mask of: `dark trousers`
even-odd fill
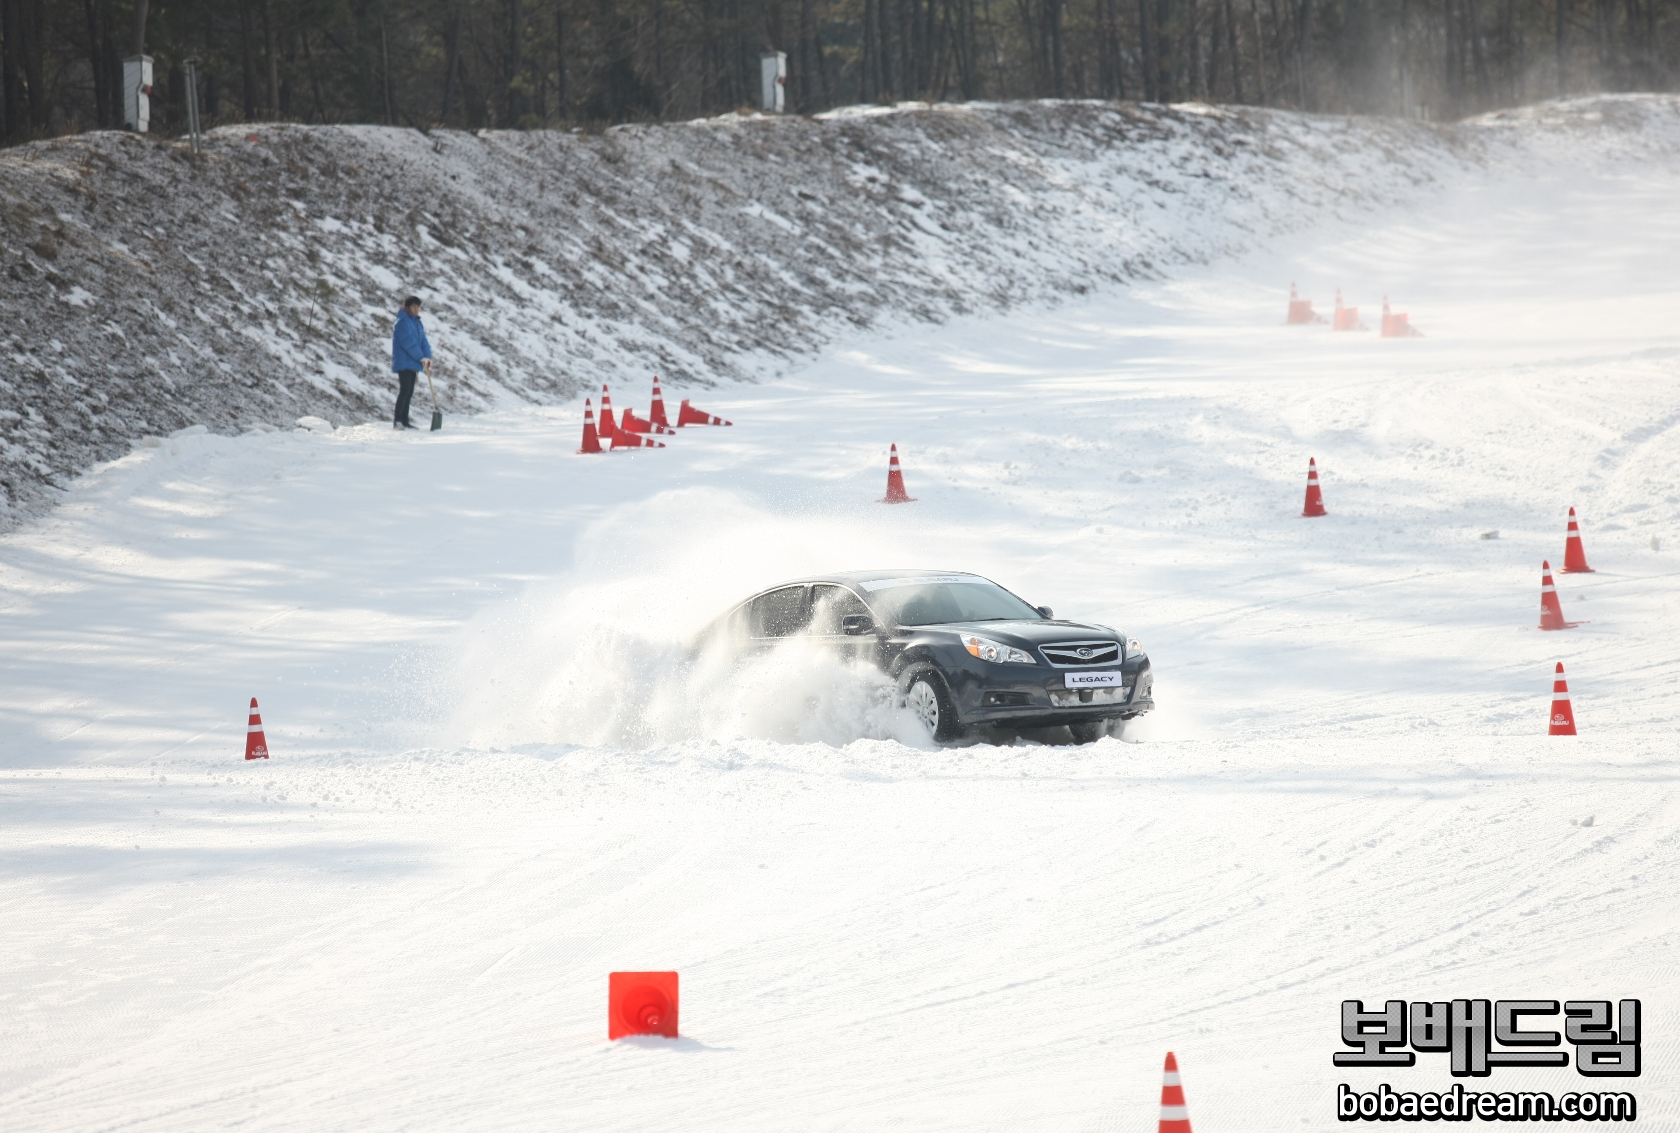
[[[415,388],[418,371],[412,370],[403,370],[398,372],[400,383],[400,389],[395,408],[394,425],[410,425],[409,414],[410,404]]]

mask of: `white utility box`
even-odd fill
[[[153,87],[153,56],[141,55],[123,60],[123,86],[125,123],[128,129],[143,133],[149,130],[150,98]]]
[[[774,52],[761,55],[762,99],[762,109],[767,112],[782,113],[785,107],[785,86],[787,74],[787,57],[785,52]]]

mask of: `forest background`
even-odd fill
[[[166,136],[186,131],[187,60],[194,57],[205,126],[250,121],[383,123],[423,128],[596,128],[613,123],[691,118],[758,106],[762,52],[788,54],[787,110],[803,114],[858,103],[1055,97],[1219,102],[1442,120],[1573,92],[1672,89],[1680,0],[408,0],[0,0],[0,145],[122,124],[122,58],[143,52],[156,59],[151,129]]]

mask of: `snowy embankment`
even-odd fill
[[[817,120],[730,117],[681,125],[616,128],[603,136],[545,133],[431,133],[380,128],[269,126],[213,131],[207,153],[117,133],[87,135],[0,152],[0,530],[53,495],[51,488],[146,435],[202,424],[222,434],[311,414],[341,425],[389,417],[388,324],[402,294],[420,292],[441,358],[442,401],[455,414],[519,398],[554,404],[603,381],[641,382],[658,371],[677,389],[779,372],[843,332],[1011,309],[1224,257],[1263,239],[1381,215],[1486,160],[1485,130],[1271,113],[1080,102],[839,112]],[[1644,120],[1674,117],[1671,104],[1648,102],[1597,132],[1671,141]]]
[[[366,425],[246,436],[186,435],[128,453],[74,480],[60,508],[0,539],[0,1127],[36,1130],[785,1130],[1119,1133],[1156,1121],[1162,1054],[1176,1050],[1198,1133],[1298,1133],[1335,1127],[1335,1086],[1451,1089],[1444,1053],[1391,1072],[1335,1068],[1342,999],[1643,999],[1643,1076],[1608,1084],[1565,1070],[1500,1067],[1475,1090],[1630,1090],[1646,1133],[1680,1131],[1680,892],[1680,344],[1674,100],[1620,99],[1542,108],[1460,127],[1462,152],[1370,172],[1377,183],[1434,176],[1419,200],[1255,238],[1253,251],[1122,288],[843,338],[779,380],[706,392],[735,428],[683,431],[664,452],[574,457],[581,406],[501,403],[432,435]],[[874,678],[791,648],[732,682],[694,683],[672,659],[681,636],[758,586],[810,571],[894,564],[977,570],[1064,614],[1121,626],[1150,648],[1160,708],[1121,743],[930,748],[910,742]],[[645,966],[682,972],[681,1041],[606,1041],[606,972]],[[1428,337],[1404,340],[1280,324],[1289,279],[1325,308],[1339,283],[1370,323],[1386,289]],[[1568,506],[1580,508],[1593,574],[1558,578],[1572,631],[1537,632],[1539,560],[1558,560]],[[1567,663],[1581,737],[1545,737],[1553,663]],[[888,441],[902,446],[914,505],[879,507]],[[241,761],[249,696],[260,696],[273,760]],[[1308,456],[1323,470],[1328,517],[1299,519]]]

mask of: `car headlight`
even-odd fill
[[[975,635],[964,635],[960,639],[963,645],[972,656],[993,663],[1013,663],[1036,664],[1035,659],[1029,654],[1019,649]]]
[[[1144,650],[1140,642],[1135,638],[1128,638],[1126,645],[1126,657],[1130,657],[1143,654]]]

